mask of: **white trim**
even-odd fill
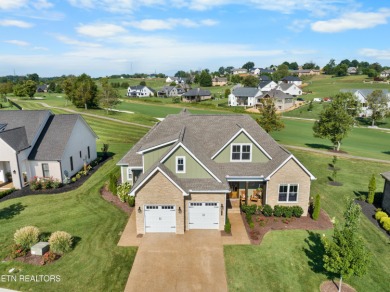
[[[144,158],[144,154],[142,154],[142,173],[146,172],[145,171],[144,166],[145,168]]]
[[[231,143],[230,146],[230,162],[252,162],[252,144],[250,143]],[[232,159],[233,153],[233,147],[236,146],[240,146],[240,159],[234,160]],[[250,147],[249,158],[248,160],[243,160],[242,158],[243,150],[242,152],[243,146],[248,146]]]
[[[265,176],[241,176],[243,177],[237,176],[233,176],[231,177],[227,176],[225,177],[228,182],[241,182],[245,181],[252,182],[262,182],[266,181],[264,177]]]
[[[291,159],[293,159],[305,172],[309,175],[311,180],[316,180],[316,177],[313,176],[298,160],[295,156],[291,154],[282,164],[280,164],[278,168],[273,171],[270,175],[266,177],[266,180],[270,180],[271,177],[281,168]]]
[[[183,190],[180,186],[167,175],[161,168],[157,167],[144,179],[144,180],[133,189],[131,190],[130,195],[133,196],[134,196],[136,191],[151,177],[158,171],[159,171],[173,184],[180,190],[182,191],[183,195],[183,196],[187,196],[189,194]]]
[[[245,129],[241,128],[232,138],[228,140],[228,142],[223,145],[225,146],[223,146],[210,158],[213,159],[229,145],[239,134],[244,133],[263,153],[265,155],[271,160],[272,160],[272,157],[267,153],[263,147],[259,145],[256,141]]]
[[[189,190],[189,193],[228,193],[231,191],[229,190]]]
[[[160,163],[162,163],[166,161],[169,157],[170,155],[176,151],[178,147],[182,147],[189,155],[205,169],[211,176],[219,182],[221,183],[221,181],[217,176],[213,174],[213,172],[204,165],[191,151],[180,142],[163,157],[160,161]]]
[[[178,140],[176,139],[171,141],[170,141],[160,144],[157,145],[140,151],[136,152],[138,154],[142,154],[146,152],[148,152],[155,149],[169,145],[174,143]]]
[[[186,173],[186,157],[184,156],[176,156],[175,158],[176,164],[175,162],[175,167],[176,173]],[[179,171],[178,169],[179,163],[178,164],[179,159],[182,159],[183,161],[183,170]]]
[[[132,168],[128,167],[127,168],[127,172],[126,179],[127,181],[131,181],[133,184],[133,177]],[[129,174],[131,174],[131,178],[130,179]]]
[[[282,184],[278,184],[278,201],[276,202],[283,204],[281,203],[291,204],[295,204],[299,202],[299,183],[280,183]],[[290,186],[292,185],[296,185],[297,187],[297,194],[296,201],[289,201],[288,198],[289,200]],[[287,194],[286,201],[279,201],[280,187],[282,185],[287,185]]]

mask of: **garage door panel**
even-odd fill
[[[145,216],[144,214],[145,221],[145,232],[176,232],[176,211],[175,206],[171,205],[145,205]]]
[[[194,202],[189,204],[189,229],[219,229],[219,203],[213,202]]]

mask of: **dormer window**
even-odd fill
[[[176,157],[176,173],[184,173],[186,172],[185,165],[185,157],[183,156],[180,156]]]
[[[232,144],[231,149],[231,161],[251,161],[251,144]]]

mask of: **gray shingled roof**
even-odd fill
[[[28,143],[31,147],[31,144],[38,133],[38,131],[43,125],[47,117],[52,112],[44,110],[25,110],[21,111],[20,110],[16,111],[0,111],[0,124],[6,124],[5,130],[16,129],[14,128],[25,127],[26,134]]]
[[[292,96],[283,92],[283,91],[275,89],[273,89],[268,92],[264,93],[261,97],[262,98],[264,98],[268,96],[272,98],[284,99],[287,98],[292,98]]]
[[[209,90],[205,90],[198,88],[194,88],[196,89],[192,89],[183,94],[183,96],[210,96],[211,94]]]
[[[390,181],[390,171],[388,172],[386,172],[381,174],[383,178],[384,178],[389,181]]]
[[[155,90],[150,87],[141,85],[137,85],[135,86],[131,86],[129,87],[131,91],[132,90],[141,90],[145,88],[148,88],[150,91],[155,92]]]
[[[1,139],[5,142],[13,149],[18,152],[27,148],[30,146],[27,140],[27,136],[26,132],[25,127],[18,127],[20,128],[16,128],[0,132],[0,139]]]
[[[233,94],[237,97],[255,97],[260,90],[258,88],[252,87],[238,87],[240,88],[236,88],[233,90]]]
[[[282,83],[277,86],[283,91],[287,90],[291,87],[296,86],[295,84],[291,83]]]
[[[75,114],[65,114],[63,115],[52,115],[49,119],[44,128],[39,138],[29,156],[29,160],[37,160],[48,161],[61,160],[66,146],[70,136],[79,117],[79,115]]]
[[[159,145],[173,137],[177,137],[177,141],[173,143],[155,164],[143,174],[139,178],[133,187],[138,185],[157,167],[167,169],[159,163],[162,158],[180,142],[199,159],[222,183],[210,178],[206,185],[204,181],[193,179],[178,179],[175,174],[169,173],[169,175],[175,182],[186,190],[198,190],[198,188],[204,188],[218,190],[225,189],[228,187],[226,179],[226,175],[235,176],[262,176],[267,177],[281,165],[291,154],[281,146],[268,134],[248,115],[197,115],[183,112],[177,115],[168,115],[165,119],[150,130],[121,160],[117,165],[142,166],[142,159],[141,154],[136,153],[140,149],[144,149],[143,145],[148,145],[147,148]],[[211,159],[224,145],[242,129],[243,129],[273,158],[266,163],[218,163]]]
[[[260,89],[263,88],[272,82],[272,80],[266,80],[264,81],[260,81],[259,86]]]
[[[340,92],[349,92],[355,94],[355,92],[359,91],[363,96],[365,99],[368,95],[373,94],[371,93],[377,89],[341,89]],[[389,95],[389,91],[386,89],[381,89],[384,95]]]
[[[295,76],[286,76],[288,77],[285,77],[281,80],[292,81],[302,81],[299,77]]]

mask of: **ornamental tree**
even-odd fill
[[[368,187],[368,194],[367,201],[369,204],[373,204],[374,202],[375,195],[376,189],[376,182],[375,175],[373,174],[370,179]]]
[[[273,99],[271,98],[266,98],[262,99],[262,106],[260,109],[260,114],[259,118],[256,119],[256,122],[268,133],[274,131],[279,131],[285,127],[284,123],[281,119],[280,115],[277,114]]]

